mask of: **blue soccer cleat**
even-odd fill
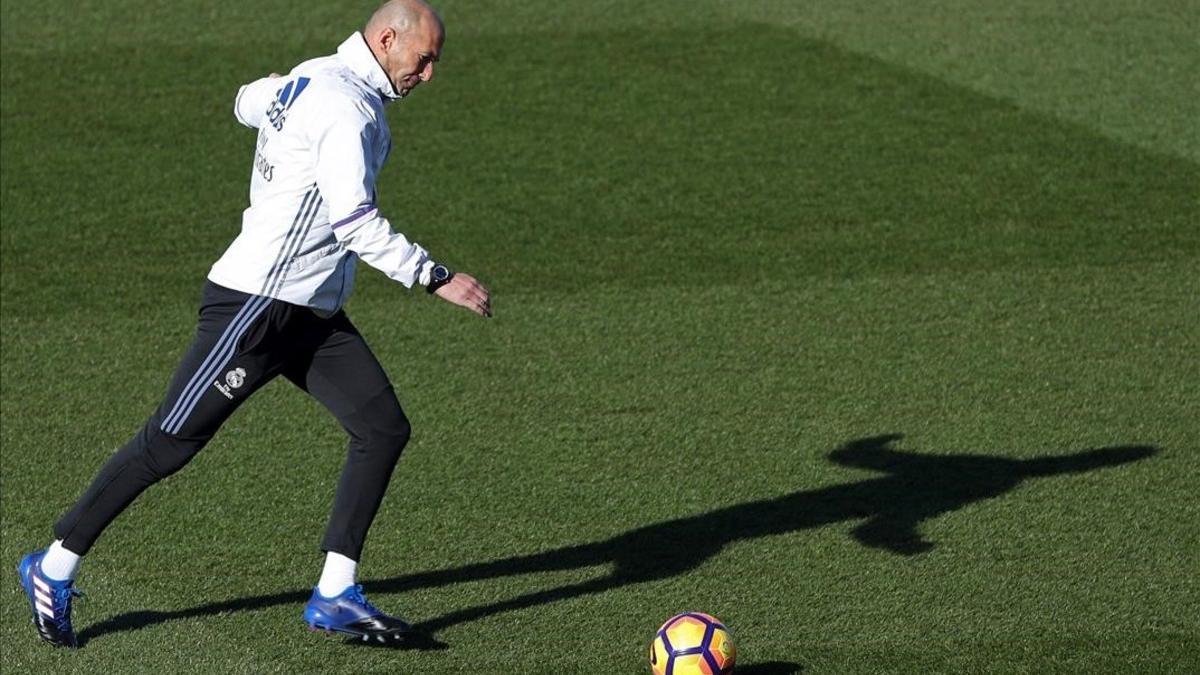
[[[323,630],[328,633],[337,632],[361,638],[364,642],[395,643],[402,641],[412,632],[412,627],[402,619],[386,615],[364,598],[361,585],[355,585],[332,597],[324,597],[315,587],[302,616],[312,630]]]
[[[52,645],[78,648],[77,639],[71,623],[71,603],[73,598],[83,594],[74,587],[73,580],[60,581],[50,579],[41,572],[41,562],[46,550],[40,550],[26,555],[20,562],[17,569],[22,585],[29,600],[33,616],[32,621],[35,625],[41,638]]]

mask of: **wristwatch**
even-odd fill
[[[438,263],[433,266],[430,273],[430,280],[426,288],[428,293],[432,294],[441,287],[449,283],[453,278],[455,273],[443,264]]]

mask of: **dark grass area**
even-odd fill
[[[365,267],[349,311],[391,374],[416,430],[368,547],[363,579],[378,605],[404,613],[433,636],[403,652],[354,649],[304,633],[298,613],[319,570],[318,542],[341,459],[342,434],[329,416],[286,384],[272,384],[244,407],[190,468],[146,494],[90,554],[79,582],[91,596],[76,610],[85,650],[55,654],[36,643],[14,577],[3,594],[3,670],[294,672],[643,672],[645,646],[662,619],[687,608],[717,614],[735,631],[743,672],[1186,672],[1198,663],[1194,556],[1200,541],[1195,499],[1200,327],[1200,167],[961,87],[770,25],[713,21],[705,12],[672,26],[665,11],[638,28],[597,20],[596,9],[547,6],[537,32],[504,24],[498,4],[481,7],[449,49],[438,80],[390,113],[397,148],[380,184],[381,206],[406,233],[494,288],[497,318],[487,323],[398,288]],[[155,404],[194,327],[195,304],[205,271],[236,231],[250,169],[251,136],[228,111],[239,82],[331,48],[354,25],[317,32],[297,15],[295,39],[208,24],[191,39],[140,46],[101,31],[73,58],[26,38],[10,21],[34,14],[6,6],[0,145],[2,349],[0,368],[3,559],[45,543],[50,524]],[[135,36],[156,26],[152,11],[134,24]]]

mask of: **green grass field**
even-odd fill
[[[1199,10],[1185,0],[1012,2],[442,0],[448,36],[437,80],[389,113],[396,148],[380,182],[380,206],[410,237],[493,288],[496,317],[489,322],[395,285],[365,266],[348,311],[390,372],[416,430],[370,537],[361,572],[372,599],[435,634],[440,649],[363,649],[307,633],[299,615],[323,560],[317,548],[343,456],[343,432],[324,410],[282,380],[255,396],[186,470],[146,492],[91,551],[78,581],[89,596],[74,610],[84,649],[58,652],[38,643],[13,568],[22,553],[48,543],[51,525],[156,405],[192,332],[203,275],[240,227],[255,138],[230,115],[239,84],[331,50],[368,15],[373,3],[5,1],[2,7],[0,490],[2,509],[0,652],[4,672],[644,673],[651,635],[665,618],[689,608],[721,616],[739,642],[739,674],[1198,672],[1200,664],[1200,84]]]

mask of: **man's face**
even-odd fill
[[[402,97],[406,95],[420,83],[432,80],[434,73],[434,65],[439,59],[444,37],[444,32],[439,22],[433,19],[427,18],[413,30],[404,35],[399,35],[389,29],[379,36],[384,53],[383,67],[398,94]]]

